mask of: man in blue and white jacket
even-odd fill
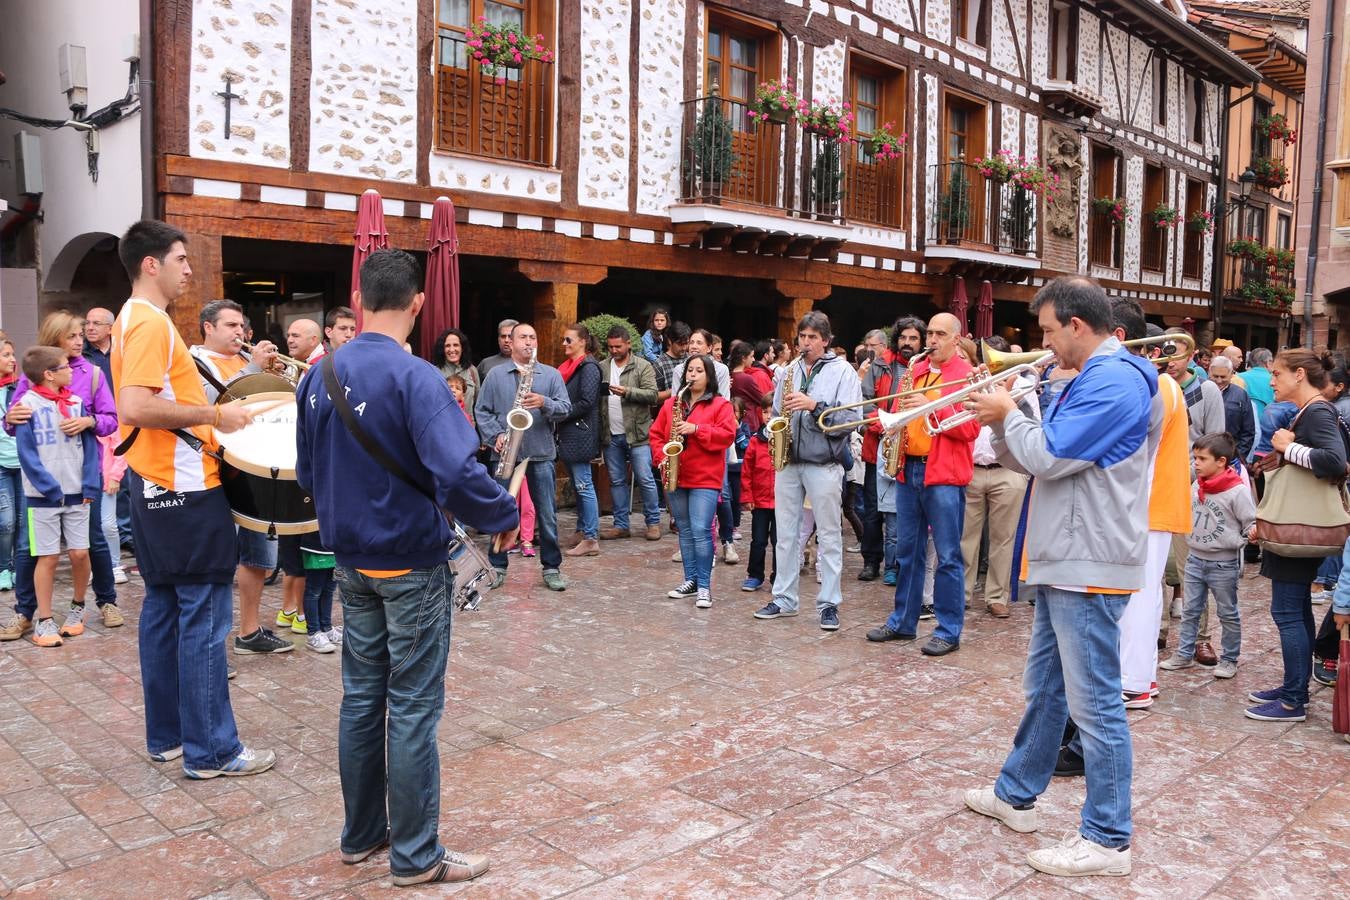
[[[1080,726],[1086,763],[1087,791],[1080,829],[1059,845],[1030,852],[1027,860],[1035,869],[1054,875],[1126,875],[1130,872],[1132,749],[1120,688],[1119,622],[1131,594],[1144,586],[1147,550],[1151,412],[1159,380],[1151,362],[1129,354],[1111,334],[1113,316],[1107,296],[1095,280],[1071,275],[1049,282],[1032,300],[1046,343],[1063,366],[1080,371],[1038,422],[1020,410],[1005,389],[974,396],[966,403],[994,433],[994,448],[1003,464],[1034,477],[1026,538],[1027,583],[1035,585],[1037,601],[1024,678],[1027,706],[1011,752],[994,787],[967,791],[966,805],[1023,833],[1037,830],[1035,802],[1051,780],[1068,716]]]

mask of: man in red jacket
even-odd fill
[[[939,657],[958,649],[964,618],[964,564],[961,545],[965,500],[964,493],[973,473],[973,445],[980,428],[974,419],[948,431],[930,436],[923,419],[907,424],[903,458],[896,485],[897,546],[896,560],[899,571],[894,611],[885,624],[866,633],[869,641],[915,641],[922,599],[927,541],[931,529],[938,560],[934,583],[934,607],[939,624],[921,651],[926,655]],[[922,388],[966,380],[974,370],[957,352],[962,325],[954,316],[942,312],[931,319],[927,331],[928,354],[911,367],[913,387]],[[898,400],[901,410],[913,409],[961,389],[960,383]],[[959,404],[941,408],[934,418],[942,421],[961,411]]]

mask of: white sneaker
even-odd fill
[[[1170,604],[1169,616],[1173,619],[1178,619],[1182,618],[1183,603],[1181,598],[1173,598]]]
[[[1212,671],[1213,677],[1223,679],[1230,679],[1235,677],[1238,668],[1237,663],[1221,659]]]
[[[306,641],[306,645],[309,649],[319,653],[327,654],[335,652],[337,648],[329,639],[326,632],[318,632],[309,636]]]
[[[115,584],[123,584],[127,583],[129,579],[124,567],[120,566],[114,566],[112,570]]]
[[[1018,810],[996,796],[993,786],[979,789],[970,789],[965,792],[964,801],[969,808],[983,815],[997,819],[1013,830],[1023,834],[1037,831],[1037,818],[1035,809]]]
[[[712,605],[712,600],[709,589],[698,589],[696,603],[696,607],[702,609],[709,609]]]
[[[334,626],[325,633],[331,643],[335,645],[340,646],[343,642],[343,626]]]
[[[671,599],[686,599],[697,595],[696,583],[692,580],[687,580],[675,589],[668,591],[667,596]]]
[[[740,562],[740,557],[732,542],[728,542],[723,545],[723,562],[727,564],[736,564]]]
[[[1101,875],[1114,876],[1125,876],[1131,873],[1131,851],[1129,847],[1121,849],[1107,848],[1082,837],[1076,830],[1068,834],[1060,844],[1030,852],[1027,857],[1028,863],[1037,870],[1052,875],[1070,877]]]
[[[1311,594],[1311,603],[1314,605],[1325,605],[1332,599],[1333,591],[1321,590],[1323,591],[1313,591]]]
[[[678,562],[682,561],[682,554],[681,550],[677,548],[674,552],[671,557],[671,562]]]

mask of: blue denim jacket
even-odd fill
[[[1337,615],[1350,615],[1350,576],[1339,579],[1333,595],[1333,612]],[[1346,542],[1342,557],[1343,572],[1346,566],[1350,566],[1350,541]]]

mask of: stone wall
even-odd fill
[[[189,82],[189,151],[192,156],[261,165],[286,167],[290,165],[290,122],[291,0],[194,0],[192,66]],[[225,100],[215,94],[225,91],[225,81],[240,99],[230,101],[230,135],[225,136]]]
[[[640,65],[638,87],[639,113],[637,122],[638,172],[637,212],[664,215],[669,204],[678,199],[683,105],[683,53],[685,0],[639,0]]]
[[[578,181],[578,200],[581,205],[620,210],[628,210],[630,129],[629,102],[630,18],[632,14],[632,0],[581,0],[580,147]]]
[[[313,0],[311,51],[312,56],[310,170],[402,182],[415,182],[418,104],[417,0]]]

